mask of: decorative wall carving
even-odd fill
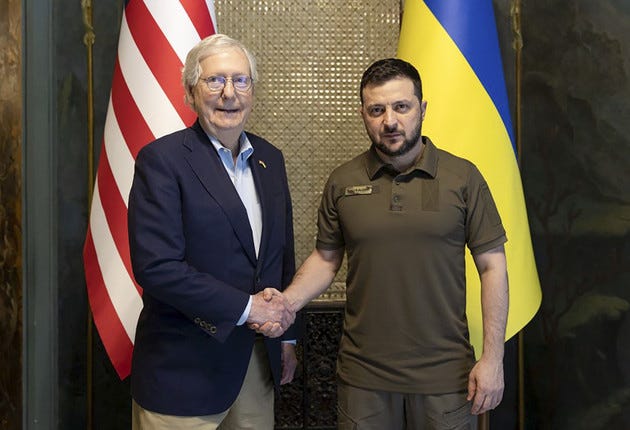
[[[276,429],[280,430],[307,429],[336,429],[337,418],[336,413],[337,394],[336,389],[336,359],[343,322],[343,302],[322,301],[324,302],[314,303],[307,307],[304,317],[304,340],[298,348],[299,358],[299,366],[296,379],[293,383],[283,386],[279,397],[276,401]]]

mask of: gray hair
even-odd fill
[[[187,95],[191,93],[193,87],[197,84],[202,72],[200,62],[208,57],[234,48],[239,49],[245,54],[250,66],[250,76],[255,83],[258,77],[256,67],[256,61],[253,55],[241,42],[223,34],[215,34],[205,38],[192,48],[187,55],[184,67],[182,71],[182,82]]]

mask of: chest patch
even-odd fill
[[[357,185],[351,186],[345,188],[344,192],[344,196],[365,195],[369,195],[378,192],[378,187],[371,185]]]

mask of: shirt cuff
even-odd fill
[[[247,305],[236,325],[239,326],[243,325],[247,320],[248,319],[252,304],[253,298],[250,294],[249,299]]]
[[[289,343],[295,345],[296,345],[297,341],[294,339],[290,340],[282,340],[281,343]]]

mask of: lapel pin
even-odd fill
[[[262,167],[266,169],[267,167],[264,161],[260,160],[258,160],[258,162]]]

